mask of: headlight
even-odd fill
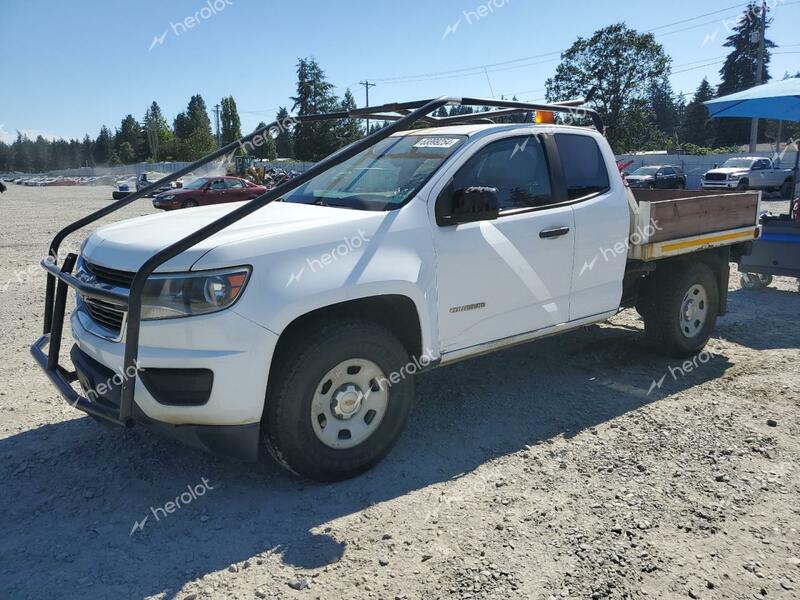
[[[729,179],[734,180],[738,179],[742,176],[739,174],[729,174],[728,177]]]
[[[166,201],[171,200],[175,198],[175,195],[173,194],[169,194],[167,195],[158,197],[157,200],[161,200]]]
[[[141,320],[170,319],[211,313],[226,309],[235,303],[242,292],[248,280],[250,272],[250,267],[240,267],[232,269],[192,273],[161,275],[153,275],[148,278],[143,291]]]

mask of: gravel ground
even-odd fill
[[[25,188],[13,185],[0,199],[3,226],[0,247],[0,436],[0,597],[5,598],[466,598],[800,598],[800,420],[800,382],[798,378],[800,297],[795,279],[777,278],[769,289],[746,292],[732,276],[729,314],[721,319],[708,351],[681,373],[681,363],[653,353],[643,341],[641,320],[627,310],[607,323],[431,372],[417,378],[418,404],[408,429],[391,456],[367,475],[341,484],[319,485],[291,477],[272,464],[252,467],[204,454],[143,432],[107,429],[67,406],[32,362],[27,348],[40,332],[44,278],[35,266],[56,228],[106,203],[111,189]],[[178,497],[181,506],[170,514],[160,509]],[[139,531],[133,526],[151,514]],[[126,215],[148,210],[145,204]]]

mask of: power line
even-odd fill
[[[715,14],[719,14],[719,13],[749,5],[749,3],[739,4],[730,6],[726,8],[699,15],[656,27],[645,31],[647,33],[651,33],[655,31],[663,29],[668,28],[675,25],[681,24],[709,16]]]

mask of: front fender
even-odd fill
[[[253,271],[245,292],[231,310],[258,325],[278,334],[282,333],[292,321],[315,310],[348,301],[384,295],[399,295],[407,297],[413,302],[419,318],[423,348],[431,350],[437,357],[439,349],[433,317],[436,313],[435,274],[435,257],[424,203],[412,202],[401,209],[316,233],[313,244],[306,238],[294,248],[290,238],[273,245],[283,249],[264,254],[264,240],[247,240],[234,249],[229,245],[211,251],[195,265],[195,269],[218,268],[222,265],[251,264]],[[234,256],[252,256],[247,261]]]

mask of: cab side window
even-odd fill
[[[599,147],[594,139],[590,136],[575,134],[556,134],[555,139],[564,175],[569,201],[603,193],[609,190],[610,186],[607,167]]]
[[[225,181],[223,180],[214,180],[209,187],[210,190],[225,190],[226,188]]]
[[[496,187],[501,211],[515,209],[545,206],[552,203],[553,199],[547,161],[541,142],[536,136],[522,136],[497,141],[487,145],[470,158],[454,177],[454,188],[458,190],[470,187]]]

